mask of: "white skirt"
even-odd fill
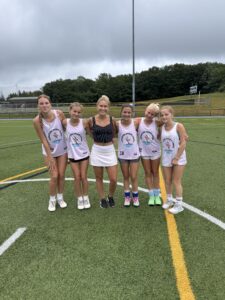
[[[115,149],[113,144],[111,145],[102,146],[94,144],[93,145],[91,150],[90,159],[90,165],[100,167],[108,167],[112,166],[117,165],[117,159]]]

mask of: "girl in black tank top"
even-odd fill
[[[115,149],[113,144],[114,130],[115,122],[112,117],[108,115],[110,103],[108,96],[101,96],[97,102],[97,115],[89,120],[89,125],[92,135],[94,142],[91,152],[90,159],[90,163],[93,167],[96,179],[96,186],[97,190],[100,200],[100,208],[114,207],[115,205],[113,196],[116,188],[117,182],[117,159]],[[108,197],[105,196],[103,178],[104,168],[107,168],[107,172],[109,177],[109,186]]]

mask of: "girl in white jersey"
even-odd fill
[[[74,189],[76,193],[77,199],[77,205],[78,209],[85,209],[91,207],[88,195],[88,186],[87,173],[89,161],[89,150],[86,138],[87,120],[81,119],[81,115],[83,107],[80,103],[75,102],[70,105],[69,111],[70,115],[70,119],[63,119],[63,125],[66,130],[66,136],[68,152],[68,156],[74,177]]]
[[[183,197],[182,178],[186,163],[187,163],[185,149],[186,145],[187,137],[186,131],[183,124],[174,122],[173,120],[174,112],[171,106],[165,106],[161,108],[161,118],[163,123],[161,135],[162,149],[162,163],[163,173],[166,187],[167,197],[167,201],[161,206],[165,209],[169,209],[169,213],[176,214],[183,211],[182,203]],[[176,195],[176,199],[174,204],[172,193],[172,188],[174,184]]]
[[[133,206],[137,207],[139,206],[138,187],[138,173],[140,154],[137,139],[137,125],[136,121],[132,117],[133,111],[133,107],[128,104],[123,104],[121,111],[121,120],[116,122],[118,134],[118,157],[120,164],[123,176],[124,186],[124,206],[129,208],[131,201],[130,188],[129,188],[131,180]]]
[[[61,121],[65,118],[63,112],[58,110],[53,110],[51,104],[49,97],[45,95],[40,95],[38,98],[38,103],[39,115],[33,119],[33,124],[37,134],[40,139],[42,143],[42,151],[44,158],[45,163],[49,170],[50,177],[49,188],[49,192],[50,196],[48,208],[49,211],[55,211],[56,207],[56,200],[62,209],[68,206],[67,205],[63,198],[64,183],[64,179],[65,171],[67,163],[67,149],[62,125]]]
[[[153,205],[162,205],[160,194],[159,181],[159,170],[161,151],[161,147],[159,139],[159,130],[160,122],[157,118],[159,114],[160,109],[158,104],[152,103],[146,108],[144,118],[139,119],[138,133],[139,141],[139,147],[141,159],[145,174],[145,178],[146,184],[149,190],[149,196],[148,205],[152,206]]]

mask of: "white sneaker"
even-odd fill
[[[62,208],[66,208],[67,207],[67,203],[63,200],[59,201],[58,202],[58,203],[61,209]]]
[[[90,200],[89,202],[89,197],[84,197],[83,204],[85,209],[87,209],[91,207]]]
[[[174,204],[173,200],[171,200],[167,199],[167,200],[162,206],[163,209],[167,209],[173,206]]]
[[[84,202],[82,197],[79,197],[77,201],[77,208],[80,210],[84,209]]]
[[[173,214],[177,214],[183,211],[184,209],[182,206],[182,202],[180,201],[178,202],[176,202],[173,207],[168,210],[169,212]]]
[[[49,211],[53,212],[54,211],[56,210],[56,201],[49,201],[48,210]]]

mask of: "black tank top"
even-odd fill
[[[93,124],[92,131],[94,142],[101,143],[107,143],[112,142],[113,136],[113,125],[112,118],[110,115],[110,123],[107,125],[103,127],[96,124],[95,117],[91,118],[93,119]]]

